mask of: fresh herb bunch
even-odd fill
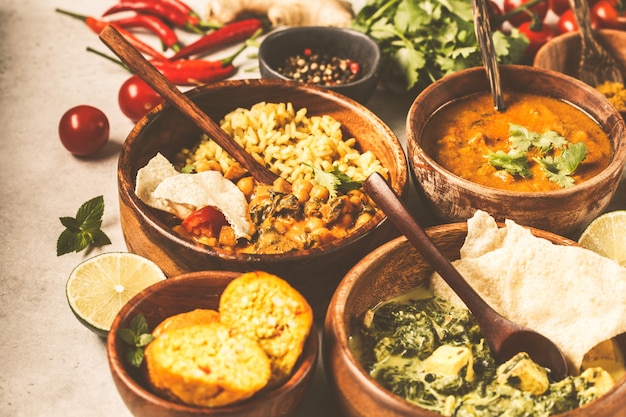
[[[60,217],[61,224],[67,228],[60,235],[57,241],[57,256],[73,252],[79,252],[90,246],[102,246],[112,244],[109,238],[101,229],[102,219],[104,211],[104,201],[103,196],[98,196],[82,204],[78,210],[75,218],[71,217]]]
[[[482,65],[479,46],[474,31],[472,7],[470,0],[369,0],[363,8],[359,10],[353,22],[353,28],[369,35],[378,43],[382,54],[382,81],[388,85],[395,86],[400,85],[400,89],[410,90],[414,88],[421,89],[446,75],[463,69]],[[503,64],[522,63],[529,40],[513,27],[509,35],[499,31],[493,31],[493,38],[499,62]]]
[[[500,169],[504,169],[512,175],[518,175],[523,178],[531,178],[532,174],[530,170],[530,159],[540,165],[548,179],[563,188],[572,186],[575,182],[571,176],[586,157],[587,153],[587,146],[581,142],[573,144],[569,143],[566,138],[554,131],[548,130],[542,133],[530,131],[523,126],[511,123],[509,127],[509,140],[511,147],[507,153],[501,150],[490,153],[487,157],[489,164]],[[538,153],[538,156],[529,157],[530,151]],[[555,150],[561,151],[558,155],[551,153]]]
[[[138,314],[130,323],[128,328],[120,328],[118,331],[118,335],[128,346],[126,353],[126,359],[130,365],[139,368],[144,358],[144,349],[154,338],[152,334],[150,333],[145,316],[142,314]]]

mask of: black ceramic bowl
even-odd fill
[[[265,78],[273,78],[287,80],[291,80],[276,69],[283,64],[288,57],[302,53],[305,48],[310,48],[329,55],[352,60],[358,62],[361,68],[361,75],[356,81],[345,84],[325,87],[362,103],[366,102],[372,95],[378,83],[380,64],[380,51],[378,45],[368,36],[362,33],[351,29],[334,27],[290,27],[272,32],[261,43],[258,54],[261,75]]]

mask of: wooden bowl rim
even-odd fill
[[[160,281],[141,291],[125,304],[115,318],[106,341],[106,348],[110,371],[133,395],[145,402],[157,407],[191,415],[208,416],[212,415],[217,416],[232,414],[239,414],[250,408],[254,408],[258,401],[267,402],[282,398],[304,382],[315,373],[319,354],[319,335],[314,321],[306,341],[301,356],[289,379],[279,386],[270,390],[257,392],[253,397],[234,404],[217,407],[203,407],[174,402],[154,394],[137,381],[127,370],[124,364],[124,355],[117,352],[118,338],[116,331],[129,313],[142,303],[145,297],[150,294],[189,281],[209,281],[213,279],[233,279],[241,275],[241,272],[212,270],[185,273]]]
[[[425,160],[431,168],[444,177],[454,185],[474,193],[483,193],[487,192],[491,195],[506,198],[522,196],[529,199],[544,199],[548,198],[559,199],[569,195],[590,190],[596,187],[598,183],[604,183],[617,172],[621,172],[626,164],[626,125],[618,110],[614,108],[602,94],[592,87],[577,79],[558,72],[538,67],[519,65],[500,65],[500,71],[515,74],[525,71],[536,73],[570,84],[574,88],[582,89],[597,100],[605,101],[607,106],[616,117],[613,125],[607,127],[603,126],[603,130],[609,130],[609,134],[616,129],[623,134],[617,136],[611,161],[607,167],[595,176],[583,182],[572,187],[549,191],[516,191],[501,189],[476,183],[454,174],[436,162],[422,147],[417,139],[417,133],[413,126],[414,115],[420,111],[420,100],[438,88],[451,80],[466,77],[485,70],[481,67],[475,67],[459,71],[442,78],[426,87],[416,98],[409,109],[406,122],[406,141],[409,149],[413,148],[411,153],[408,157],[409,166],[414,167],[414,156],[419,154],[419,158]],[[589,113],[585,108],[569,101],[564,101]],[[449,100],[435,111],[448,104]]]

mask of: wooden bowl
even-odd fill
[[[580,35],[577,31],[556,36],[539,49],[535,57],[533,65],[542,68],[559,72],[577,78],[580,61],[581,47]],[[626,31],[610,29],[603,29],[595,31],[598,40],[616,61],[621,70],[624,78],[626,79]],[[626,109],[619,109],[623,117],[626,117]]]
[[[352,352],[349,343],[353,323],[366,311],[379,303],[404,293],[427,282],[433,272],[432,268],[416,249],[403,237],[399,237],[378,248],[360,261],[344,278],[331,301],[325,321],[322,347],[325,371],[339,406],[346,417],[378,416],[383,417],[436,417],[441,415],[424,409],[408,402],[384,388],[365,371]],[[559,417],[612,416],[622,415],[626,393],[626,377],[623,377],[613,389],[595,402],[568,413],[559,414]],[[430,228],[425,231],[449,260],[457,259],[467,233],[467,223],[455,223]],[[573,241],[541,230],[531,229],[534,235],[561,245],[577,245]]]
[[[167,279],[143,290],[134,297],[123,307],[114,320],[107,341],[107,353],[110,370],[117,389],[127,407],[135,417],[187,417],[192,416],[205,417],[249,417],[261,415],[270,417],[287,415],[295,410],[300,403],[309,387],[315,373],[319,348],[319,335],[314,325],[308,338],[299,362],[289,380],[275,389],[260,392],[249,399],[233,405],[210,408],[180,404],[162,398],[150,391],[147,387],[142,372],[127,363],[125,356],[127,345],[117,334],[118,329],[129,327],[129,323],[140,313],[146,317],[149,329],[153,328],[167,317],[198,308],[218,309],[220,296],[227,284],[241,273],[228,271],[201,271]]]
[[[350,267],[371,250],[398,234],[381,213],[372,221],[347,237],[316,248],[273,255],[233,254],[203,246],[181,237],[174,232],[164,216],[142,203],[134,192],[136,173],[159,151],[171,160],[182,147],[189,147],[200,139],[200,131],[174,108],[164,105],[158,107],[137,123],[125,142],[119,158],[118,179],[121,224],[125,240],[129,250],[151,259],[161,267],[168,277],[206,269],[241,271],[263,270],[274,274],[286,280],[307,298],[317,316],[323,314],[337,284]],[[295,108],[306,107],[309,115],[330,115],[342,123],[345,135],[355,137],[362,151],[371,150],[388,170],[392,186],[399,195],[406,196],[408,192],[407,180],[408,172],[404,150],[392,130],[368,109],[354,101],[331,91],[301,84],[275,80],[234,80],[203,86],[188,93],[189,97],[215,120],[219,120],[227,113],[239,107],[248,108],[259,102],[292,102]]]
[[[371,97],[377,86],[380,74],[381,56],[379,47],[375,41],[365,34],[352,29],[335,27],[311,27],[301,26],[276,30],[267,36],[260,45],[258,55],[260,72],[263,78],[290,79],[277,70],[288,58],[303,53],[305,48],[311,48],[328,55],[356,61],[360,65],[362,74],[355,82],[324,87],[345,95],[359,102],[364,103]]]
[[[587,112],[603,129],[608,135],[613,149],[612,159],[607,167],[595,177],[573,187],[547,192],[516,192],[484,186],[459,177],[445,169],[426,153],[422,146],[422,129],[434,112],[451,101],[474,93],[490,91],[484,68],[479,67],[463,70],[443,78],[432,84],[420,93],[411,106],[406,121],[407,157],[417,190],[433,213],[442,222],[461,222],[467,220],[479,209],[487,212],[499,221],[511,219],[520,224],[572,237],[578,234],[607,207],[618,186],[626,160],[626,128],[620,115],[604,96],[588,85],[574,78],[555,72],[535,67],[511,65],[500,67],[502,87],[506,90],[546,95],[566,101]]]

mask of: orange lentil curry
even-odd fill
[[[500,112],[494,109],[491,93],[479,93],[448,104],[434,114],[424,128],[422,145],[428,155],[447,170],[460,177],[482,185],[513,191],[551,191],[581,183],[602,171],[610,163],[612,148],[608,136],[590,116],[568,103],[545,96],[517,93],[505,93],[506,111]],[[499,156],[509,160],[523,161],[525,168],[519,171],[498,164]]]

